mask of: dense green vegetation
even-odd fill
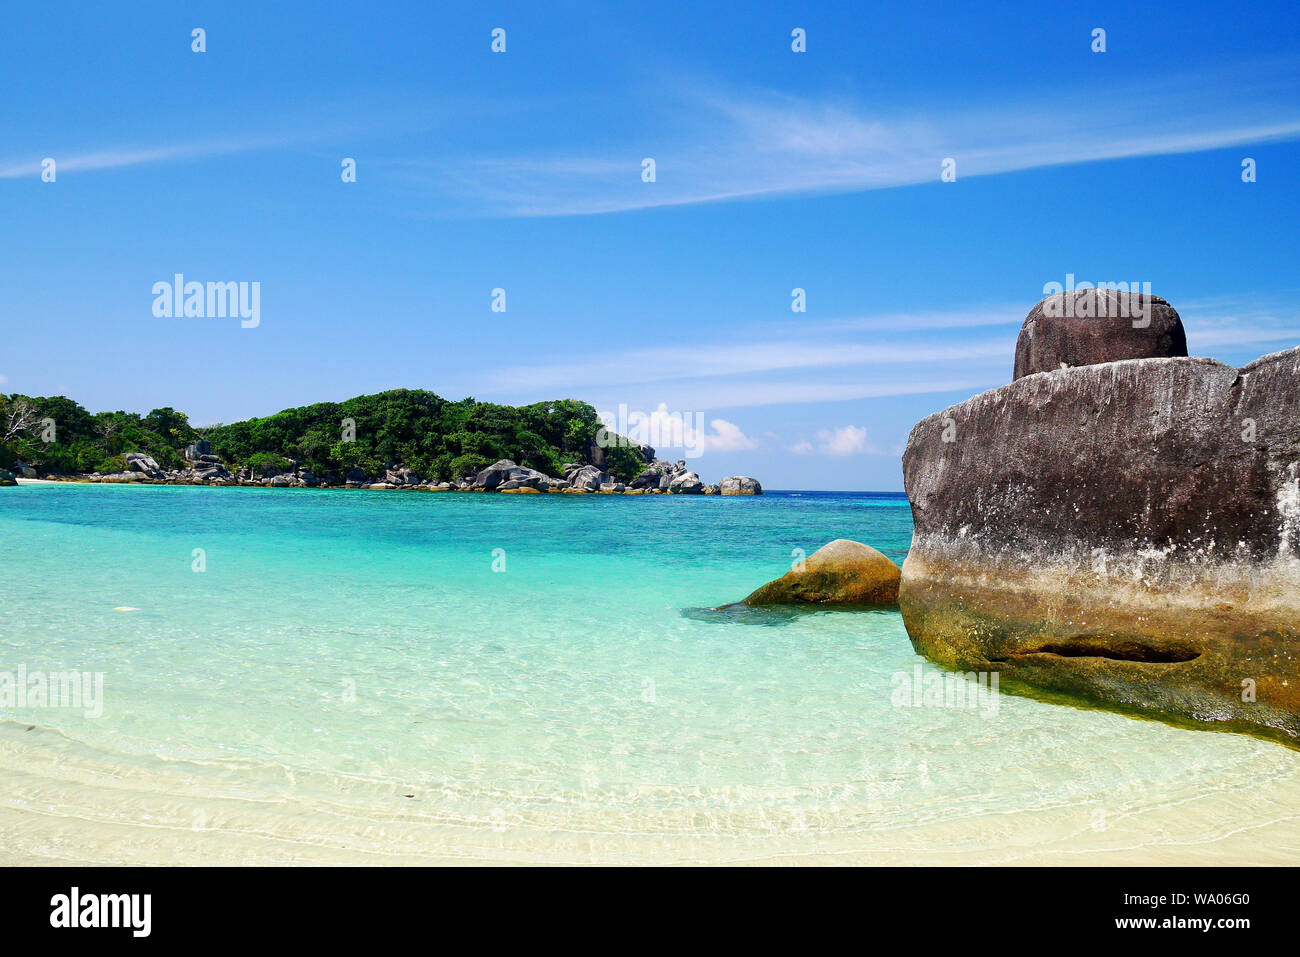
[[[145,415],[120,411],[91,414],[76,402],[65,397],[29,397],[16,395],[0,396],[0,467],[9,468],[19,459],[33,465],[40,470],[65,474],[119,471],[123,470],[122,453],[136,451],[151,455],[163,468],[181,468],[184,464],[182,449],[197,437],[185,415],[171,408],[156,409]]]
[[[121,454],[137,450],[153,456],[163,468],[183,467],[182,449],[197,438],[207,438],[216,454],[233,469],[247,466],[264,473],[283,471],[291,461],[324,477],[360,467],[370,475],[381,474],[387,466],[402,464],[427,480],[456,480],[505,457],[553,476],[561,475],[564,462],[587,460],[599,426],[595,410],[586,403],[568,399],[514,407],[470,400],[450,401],[424,390],[395,390],[338,402],[288,409],[267,417],[197,429],[191,427],[185,415],[167,407],[142,416],[123,412],[91,414],[70,399],[0,396],[0,429],[25,407],[32,423],[0,445],[0,468],[22,459],[42,470],[68,473],[121,470]],[[605,470],[627,482],[645,466],[636,447],[606,448]],[[43,441],[41,419],[55,422],[54,442]]]

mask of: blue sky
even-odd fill
[[[604,408],[701,414],[708,426],[697,468],[705,479],[746,472],[774,488],[901,489],[898,452],[918,418],[1010,379],[1015,333],[1048,281],[1146,281],[1184,316],[1191,351],[1237,364],[1299,343],[1300,9],[1293,3],[1072,4],[1050,13],[1042,3],[881,5],[860,13],[841,3],[663,4],[481,4],[193,5],[26,4],[8,9],[0,46],[7,91],[0,101],[0,197],[6,241],[0,267],[0,391],[70,395],[93,410],[177,406],[202,425],[399,386],[512,403],[571,396]],[[260,282],[262,319],[255,329],[231,319],[154,317],[152,285],[179,272],[189,280]],[[340,181],[342,158],[356,158],[357,183]],[[191,52],[192,28],[206,29],[206,53]],[[807,31],[807,53],[791,52],[793,28]],[[793,288],[806,289],[807,312],[791,312]],[[1242,183],[1242,158],[1256,160],[1257,182]],[[495,27],[506,29],[506,53],[490,52]],[[41,182],[43,158],[56,159],[56,182]],[[946,157],[956,160],[957,182],[939,181]],[[1095,27],[1106,29],[1106,53],[1090,50]],[[656,182],[641,181],[644,157],[656,159]],[[490,310],[494,288],[506,290],[506,312]]]

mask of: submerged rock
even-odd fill
[[[820,604],[874,606],[891,606],[897,603],[900,574],[900,568],[887,557],[872,547],[855,541],[839,539],[824,546],[784,576],[761,587],[744,599],[743,604],[750,606],[815,603]]]
[[[1036,689],[1177,721],[1202,722],[1290,739],[1300,737],[1300,349],[1261,358],[1239,370],[1205,358],[1137,358],[1029,374],[922,420],[910,434],[902,463],[914,520],[913,544],[903,568],[899,600],[905,624],[917,651],[950,668],[999,672],[1004,687]],[[1121,343],[1065,342],[1051,355],[1098,356],[1131,348],[1126,332]]]

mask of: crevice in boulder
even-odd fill
[[[1187,648],[1160,648],[1145,644],[1131,642],[1115,645],[1089,641],[1065,643],[1061,642],[1045,644],[1036,648],[1018,651],[1009,656],[1013,659],[1034,655],[1048,655],[1077,658],[1099,658],[1146,663],[1182,663],[1200,658],[1200,652]]]

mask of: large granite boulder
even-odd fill
[[[474,478],[473,486],[487,490],[496,490],[509,483],[512,489],[522,487],[538,488],[547,486],[549,477],[538,471],[518,465],[511,460],[503,459],[481,471]]]
[[[135,452],[128,452],[123,457],[127,472],[136,472],[151,479],[164,479],[164,474],[156,461],[151,457],[143,453]]]
[[[412,486],[420,484],[419,476],[411,469],[398,466],[387,469],[383,481],[387,484],[395,486]]]
[[[475,475],[473,482],[475,486],[487,489],[494,489],[504,481],[506,473],[518,467],[514,460],[502,459],[482,470]]]
[[[7,470],[0,469],[0,487],[5,486],[16,486],[17,484],[15,474]]]
[[[900,569],[894,562],[874,548],[855,541],[838,539],[822,547],[785,575],[759,588],[742,601],[749,606],[808,604],[871,606],[891,606],[897,603],[900,575]]]
[[[1013,378],[1068,367],[1082,366],[1127,359],[1188,356],[1187,343],[1180,316],[1164,299],[1155,296],[1104,289],[1075,289],[1046,297],[1033,307],[1022,326],[1016,346]]]
[[[579,465],[575,468],[566,469],[565,478],[569,487],[574,489],[596,491],[603,485],[613,482],[613,478],[599,468],[593,465]]]
[[[660,469],[652,466],[646,468],[633,478],[630,488],[638,490],[653,488],[657,488],[662,477],[662,473]]]
[[[755,479],[747,476],[730,476],[722,479],[718,485],[718,494],[725,495],[763,495],[762,485]]]
[[[1300,349],[1264,357],[1239,370],[1205,358],[1144,358],[1059,369],[1018,379],[924,419],[912,430],[902,462],[914,519],[913,545],[903,568],[899,602],[906,627],[918,651],[949,668],[999,672],[1003,688],[1043,691],[1177,721],[1200,722],[1294,740],[1300,733]]]
[[[696,472],[685,471],[678,474],[670,479],[667,488],[670,493],[677,494],[704,494],[705,486]]]

